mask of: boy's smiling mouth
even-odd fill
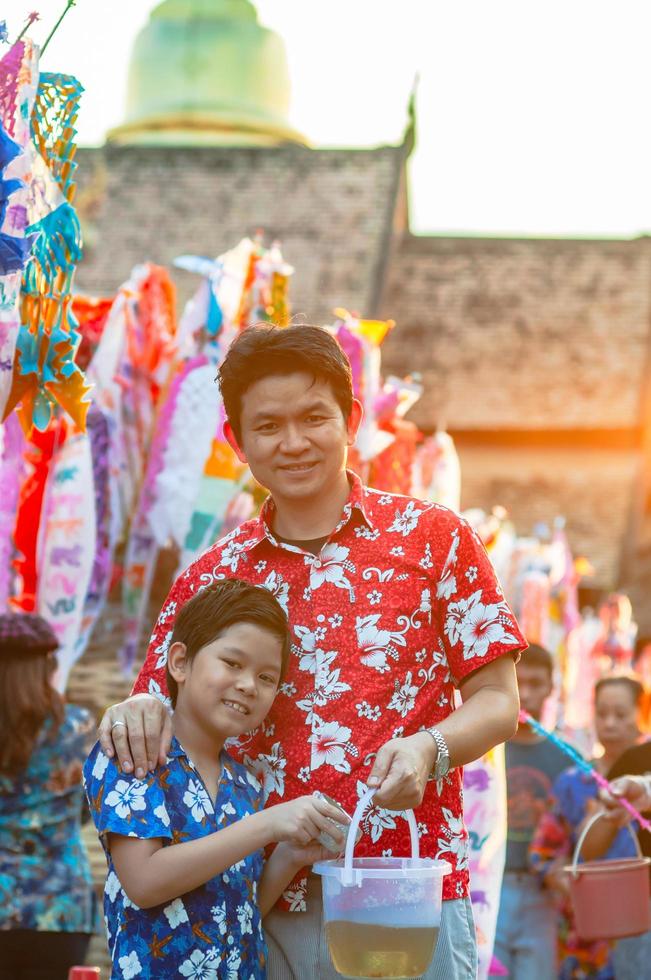
[[[222,699],[222,703],[226,706],[236,711],[241,714],[249,714],[249,709],[244,705],[239,702],[227,699]]]

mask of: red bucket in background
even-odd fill
[[[597,813],[587,824],[576,845],[572,865],[565,868],[569,875],[570,892],[575,918],[576,932],[582,940],[613,940],[641,934],[651,930],[651,892],[649,874],[651,859],[642,856],[636,834],[629,825],[638,853],[638,857],[625,859],[590,861],[578,864],[581,847],[587,834],[594,823],[603,814]]]
[[[100,967],[75,966],[69,969],[68,980],[97,980],[101,977]]]

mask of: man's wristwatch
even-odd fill
[[[437,747],[437,756],[432,773],[428,776],[428,781],[435,781],[439,784],[448,773],[450,768],[450,756],[448,747],[445,739],[441,732],[434,727],[424,729],[433,739]]]

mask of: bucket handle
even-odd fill
[[[587,821],[577,841],[572,860],[571,873],[575,879],[578,875],[578,862],[580,855],[581,848],[587,835],[598,819],[605,816],[604,811],[598,811]],[[643,857],[639,842],[637,835],[629,822],[626,826],[632,836],[637,854],[639,858]]]
[[[369,806],[376,791],[376,788],[367,788],[360,798],[351,820],[347,834],[342,882],[345,885],[360,884],[361,877],[353,868],[353,858],[358,826],[364,813]],[[418,860],[419,856],[419,840],[417,824],[413,809],[402,811],[409,824],[412,854],[412,859]]]

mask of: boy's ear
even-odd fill
[[[246,456],[240,447],[229,420],[225,420],[223,427],[223,432],[227,441],[237,456],[240,462],[246,464],[247,462]]]
[[[176,641],[169,647],[167,664],[170,674],[177,684],[182,684],[186,678],[188,662],[186,645],[180,641]]]

